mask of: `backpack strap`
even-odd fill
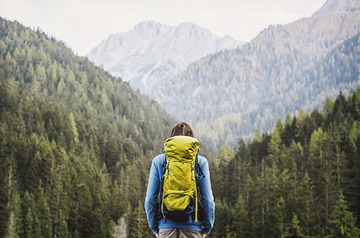
[[[166,156],[164,153],[164,160],[162,164],[161,178],[160,183],[159,194],[162,195],[163,191],[163,186],[165,174],[165,172],[167,168]]]
[[[198,182],[200,179],[205,177],[205,176],[202,170],[198,161],[199,152],[196,156],[195,167],[194,174],[195,172],[196,184],[196,190],[195,197],[196,195],[195,210],[195,222],[199,221],[198,220],[199,203],[201,203],[202,198],[199,187],[199,182]]]
[[[167,164],[166,155],[164,152],[164,160],[162,164],[162,172],[160,184],[159,193],[159,198],[161,199],[160,204],[160,211],[162,215],[166,222],[166,219],[164,213],[164,194],[163,190],[164,184],[165,174],[168,166]]]
[[[195,176],[197,180],[201,178],[205,178],[205,175],[204,175],[202,170],[201,169],[200,165],[198,161],[198,154],[196,157],[196,163],[195,172]]]

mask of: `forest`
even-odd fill
[[[114,229],[123,219],[127,237],[153,237],[147,225],[143,204],[151,161],[154,155],[162,152],[162,145],[175,121],[155,102],[132,90],[128,84],[110,75],[84,58],[76,56],[64,43],[48,36],[43,31],[27,28],[18,23],[0,18],[0,237],[113,237]],[[201,144],[201,150],[209,160],[212,184],[216,205],[216,221],[210,237],[359,237],[360,189],[360,85],[351,94],[345,96],[340,92],[336,100],[327,100],[322,110],[314,110],[308,114],[303,110],[296,116],[288,115],[284,121],[279,119],[271,134],[261,134],[258,130],[251,141],[239,141],[236,153],[227,145],[222,146],[217,153]]]
[[[322,111],[314,110],[308,115],[304,110],[300,110],[299,115],[292,117],[288,115],[284,121],[279,120],[271,134],[261,134],[257,131],[252,141],[247,143],[240,141],[236,154],[229,147],[223,146],[216,161],[211,165],[213,188],[216,200],[216,223],[212,237],[359,237],[360,192],[360,85],[355,92],[346,97],[340,93],[335,101],[327,99]]]
[[[22,26],[21,24],[0,19],[0,190],[0,237],[110,237],[112,225],[127,214],[128,232],[138,229],[131,220],[138,218],[131,213],[140,207],[143,214],[143,201],[151,158],[162,151],[162,145],[174,122],[158,104],[133,91],[129,85],[118,78],[114,78],[84,58],[78,57],[63,43],[49,37],[39,29],[33,30]],[[144,237],[137,233],[134,237]]]

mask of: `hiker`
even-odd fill
[[[194,138],[194,131],[190,123],[184,122],[179,122],[173,128],[171,132],[171,137],[164,142],[164,147],[165,153],[157,156],[153,159],[150,173],[145,203],[145,207],[148,223],[154,234],[159,238],[200,238],[205,237],[209,234],[214,223],[214,211],[215,207],[214,200],[211,188],[210,177],[208,162],[206,158],[198,154],[198,140]],[[183,176],[170,177],[181,171],[188,171],[183,173],[187,173],[190,185],[194,181],[190,187],[185,188],[187,195],[182,192],[175,191],[189,182],[182,182]],[[183,170],[182,165],[189,163],[193,164],[188,166],[186,165]],[[181,161],[185,159],[189,162],[172,162],[175,161]],[[180,177],[180,181],[176,181]]]

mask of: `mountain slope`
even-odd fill
[[[214,35],[208,30],[191,23],[183,23],[175,27],[165,25],[152,21],[142,22],[135,26],[133,30],[123,33],[112,34],[98,46],[93,49],[87,56],[92,61],[97,65],[101,66],[113,75],[121,77],[135,87],[140,89],[143,93],[150,94],[153,89],[159,84],[174,76],[177,73],[185,69],[191,63],[211,53],[230,48],[235,48],[243,44],[228,36],[221,38]]]
[[[336,0],[328,0],[319,11],[316,12],[315,15],[318,15],[326,13],[343,12],[352,12],[359,11],[360,9],[360,3],[359,1],[349,0],[340,0],[342,1]]]
[[[286,113],[295,113],[302,107],[309,109],[320,105],[325,99],[325,95],[336,96],[340,91],[347,92],[359,83],[358,37],[351,39],[359,33],[360,14],[357,1],[350,1],[344,0],[336,2],[335,6],[328,7],[332,1],[328,1],[324,6],[325,10],[320,10],[312,16],[286,25],[271,26],[264,30],[252,41],[238,49],[226,51],[205,57],[189,66],[187,70],[158,87],[153,96],[173,116],[191,121],[198,130],[198,134],[201,139],[216,145],[231,143],[239,138],[248,138],[254,133],[255,128],[268,132],[273,126],[277,119],[285,117]],[[352,47],[349,51],[343,53],[344,45],[350,39]],[[174,92],[169,94],[163,92]]]
[[[31,94],[37,94],[41,97],[57,100],[73,111],[75,115],[79,114],[83,117],[90,117],[104,124],[115,124],[120,129],[119,133],[139,141],[144,139],[144,134],[138,134],[154,127],[160,127],[159,133],[171,124],[171,119],[157,104],[136,92],[126,82],[112,76],[103,70],[97,67],[86,58],[75,56],[72,51],[56,40],[48,38],[46,34],[39,30],[35,32],[15,22],[10,22],[0,18],[2,30],[0,34],[1,48],[0,56],[3,61],[1,69],[1,80],[7,80],[12,77],[26,88]],[[133,125],[133,131],[121,124],[130,120]],[[158,140],[152,137],[157,133],[152,133],[145,136],[150,141]],[[149,120],[144,121],[144,114],[149,116],[155,121]],[[13,57],[13,62],[9,63],[8,57]]]
[[[135,230],[133,217],[146,219],[142,211],[149,169],[153,156],[161,152],[164,139],[168,136],[173,121],[158,104],[133,91],[129,84],[108,74],[85,58],[77,56],[61,42],[49,37],[39,30],[35,32],[15,22],[0,19],[0,237],[110,237],[110,227],[126,214],[126,230]],[[146,224],[142,224],[143,229],[136,234],[140,237],[148,237],[153,234]]]

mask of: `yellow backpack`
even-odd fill
[[[178,222],[192,222],[192,218],[198,221],[198,197],[195,172],[199,147],[199,141],[193,137],[183,136],[176,136],[167,139],[164,143],[164,147],[166,160],[165,171],[163,177],[163,184],[161,208],[162,217]]]

